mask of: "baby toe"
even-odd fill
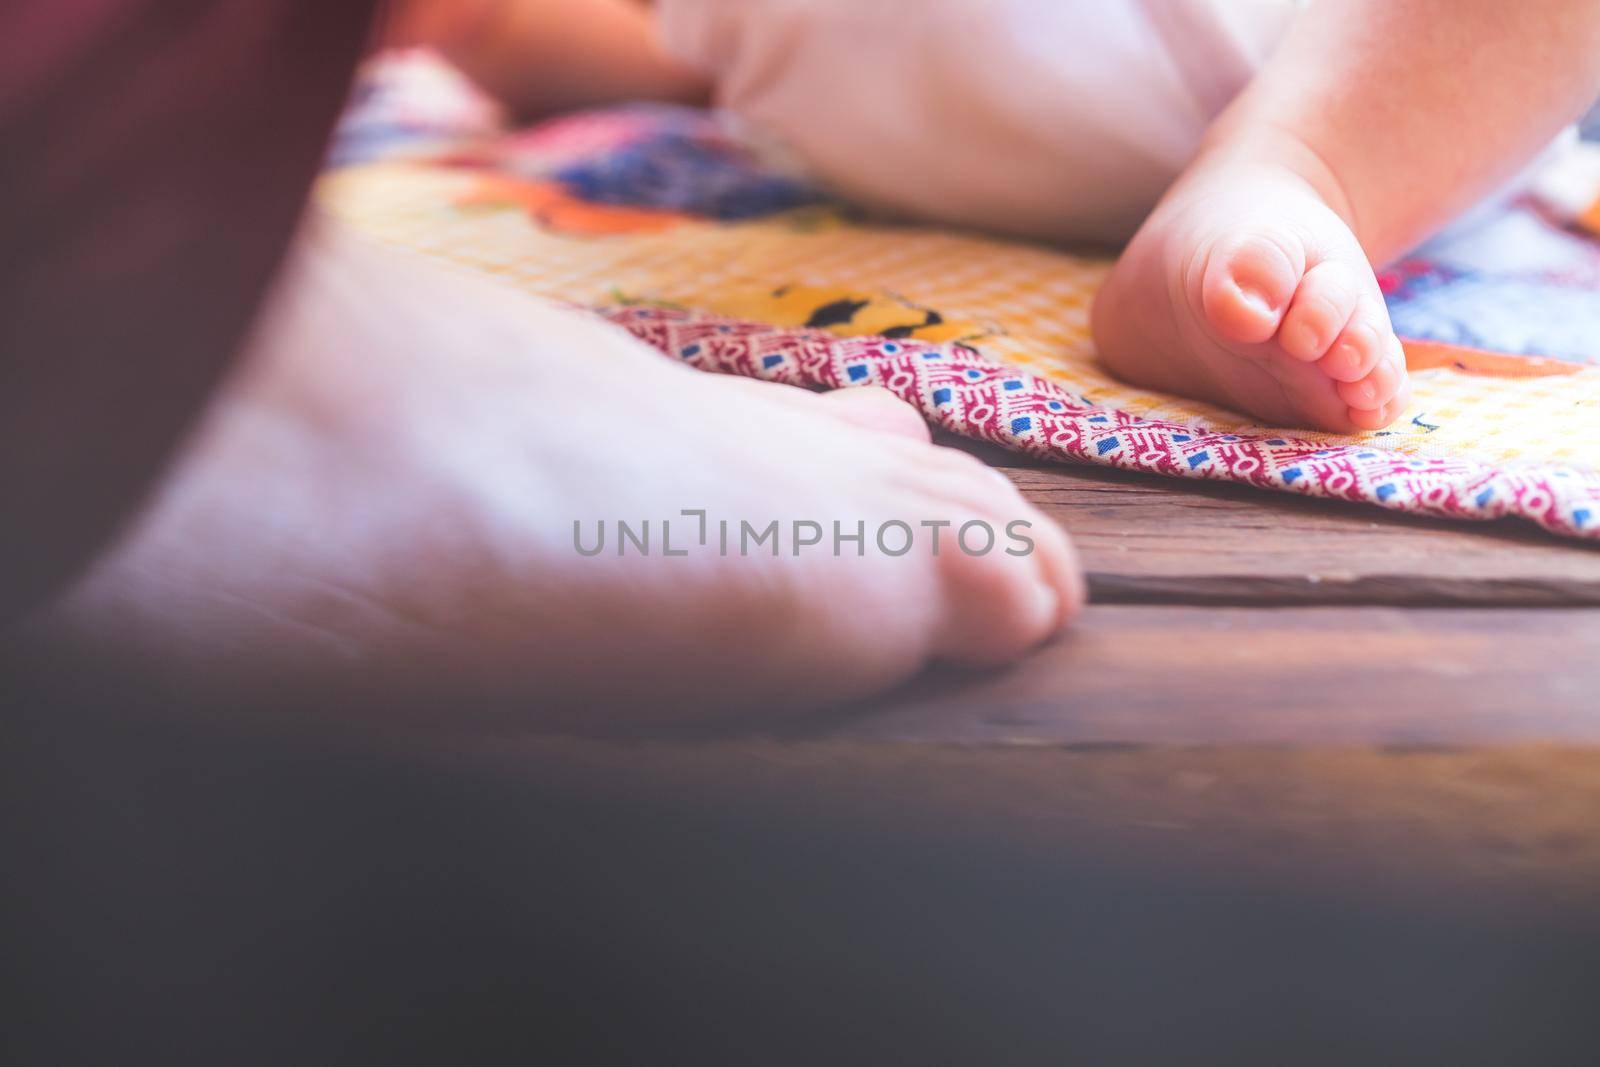
[[[1385,336],[1392,338],[1385,320],[1376,319],[1369,305],[1359,306],[1350,320],[1317,364],[1320,370],[1335,382],[1354,383],[1368,377],[1384,357],[1386,349]]]
[[[1368,374],[1353,382],[1338,382],[1336,389],[1341,398],[1352,408],[1372,411],[1379,410],[1395,398],[1406,381],[1406,376],[1398,342],[1394,341],[1386,346]]]
[[[1372,431],[1382,429],[1392,424],[1408,410],[1412,402],[1411,385],[1404,381],[1395,397],[1376,410],[1349,408],[1348,415],[1353,425],[1359,430]]]
[[[1260,234],[1247,234],[1232,238],[1214,250],[1208,258],[1202,282],[1202,307],[1211,330],[1223,341],[1245,344],[1263,343],[1275,336],[1304,272],[1304,251]]]
[[[1347,268],[1339,261],[1325,261],[1308,271],[1301,282],[1278,330],[1277,340],[1284,352],[1294,359],[1311,362],[1323,357],[1348,323],[1357,305],[1357,287]]]

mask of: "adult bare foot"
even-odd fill
[[[1202,158],[1152,213],[1118,262],[1094,304],[1093,328],[1100,359],[1117,375],[1133,383],[1202,399],[1251,414],[1275,426],[1305,426],[1336,432],[1379,429],[1392,423],[1410,403],[1403,349],[1394,333],[1372,268],[1329,186],[1282,162],[1233,153],[1223,158]]]
[[[240,374],[210,414],[178,467],[129,536],[46,619],[42,630],[67,648],[108,651],[230,693],[302,679],[304,695],[336,693],[352,707],[432,706],[445,721],[469,701],[536,721],[602,718],[624,706],[645,714],[818,705],[890,687],[934,658],[989,665],[1017,657],[1056,632],[1082,603],[1083,589],[1068,538],[999,475],[965,454],[933,446],[913,409],[876,390],[821,397],[788,387],[705,375],[673,362],[609,325],[344,233],[322,231],[308,241],[270,304]],[[749,542],[777,522],[777,542]],[[589,555],[604,523],[605,549]],[[649,554],[636,542],[649,523]]]

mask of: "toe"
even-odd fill
[[[1360,300],[1348,322],[1318,362],[1319,369],[1336,382],[1353,383],[1367,377],[1384,357],[1393,337],[1386,313],[1376,299]]]
[[[923,490],[931,496],[942,497],[985,517],[1006,534],[1008,547],[1014,549],[1017,558],[1031,560],[1046,583],[1054,592],[1058,610],[1051,632],[1077,614],[1087,600],[1087,588],[1073,543],[1063,528],[1024,497],[1010,477],[960,449],[940,448],[936,460],[924,463],[927,471],[940,478],[940,485]]]
[[[933,509],[950,522],[941,535],[938,559],[947,608],[938,628],[935,651],[941,658],[969,665],[990,666],[1015,659],[1059,631],[1081,608],[1086,598],[1084,578],[1070,539],[1060,526],[1026,500],[1007,477],[965,452],[945,448],[922,451],[918,465],[901,468],[904,484],[919,500],[940,502]]]
[[[1304,275],[1276,335],[1279,345],[1289,357],[1311,363],[1323,357],[1349,321],[1357,305],[1357,286],[1347,267],[1341,261],[1329,260],[1315,266]]]
[[[1057,613],[1048,632],[1053,633],[1065,626],[1082,611],[1088,600],[1087,586],[1080,561],[1070,537],[1061,526],[1041,513],[1035,511],[1026,530],[1021,532],[1031,540],[1035,560],[1047,584],[1054,590]]]
[[[1353,409],[1376,411],[1395,399],[1407,378],[1398,341],[1392,340],[1388,343],[1379,342],[1379,354],[1367,375],[1352,382],[1341,381],[1335,386],[1340,398]]]
[[[1400,418],[1409,408],[1412,400],[1410,382],[1404,382],[1395,397],[1378,409],[1370,410],[1350,408],[1348,414],[1353,425],[1359,430],[1372,431],[1382,429],[1390,425]]]
[[[1012,555],[1002,548],[980,555],[969,555],[958,549],[940,554],[945,612],[934,638],[934,652],[940,659],[971,666],[995,666],[1015,660],[1056,634],[1081,605],[1082,591],[1068,543],[1058,528],[1046,520],[1024,531],[997,529],[999,543],[1026,555]],[[957,522],[963,528],[972,522],[993,523],[994,519],[968,518]],[[1058,580],[1050,573],[1053,566],[1063,567],[1067,575]],[[1060,554],[1057,564],[1045,563],[1046,555]]]
[[[879,386],[860,386],[819,394],[801,387],[732,375],[707,375],[707,380],[734,397],[737,403],[759,412],[762,404],[780,404],[790,409],[817,412],[861,429],[909,439],[924,445],[931,440],[931,431],[923,417],[914,406]]]
[[[931,441],[931,432],[927,423],[917,409],[885,389],[873,386],[844,389],[825,394],[822,398],[829,413],[863,429],[909,438],[919,442]]]
[[[1201,288],[1203,309],[1210,328],[1222,341],[1246,344],[1264,343],[1274,337],[1304,272],[1304,251],[1260,234],[1245,234],[1228,240],[1210,253],[1205,268]]]

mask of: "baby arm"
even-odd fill
[[[704,103],[710,88],[696,75],[666,58],[657,46],[649,7],[635,0],[405,0],[395,6],[386,34],[389,45],[428,45],[440,51],[489,92],[523,114],[540,114],[572,108],[645,99],[685,103]]]

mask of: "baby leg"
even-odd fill
[[[1500,185],[1580,114],[1600,89],[1600,7],[1584,0],[1540,0],[1512,9],[1493,3],[1441,3],[1428,0],[1323,0],[1303,14],[1273,58],[1210,130],[1198,156],[1137,233],[1096,301],[1093,329],[1101,356],[1114,371],[1131,381],[1241,409],[1273,423],[1343,431],[1379,429],[1399,418],[1409,401],[1403,352],[1391,328],[1373,270]]]
[[[847,197],[892,214],[1055,241],[1123,242],[1131,235],[1198,146],[1208,123],[1245,84],[1288,24],[1292,0],[1230,0],[1229,18],[1191,0],[1153,5],[1082,0],[663,0],[658,7],[663,42],[670,55],[713,80],[716,102],[790,144],[819,175]],[[1167,37],[1182,41],[1192,62],[1175,63],[1166,43]]]
[[[694,104],[704,101],[708,89],[702,79],[665,56],[656,44],[649,10],[636,0],[405,0],[393,7],[385,31],[386,43],[397,47],[424,45],[437,49],[492,95],[523,115],[538,115],[571,108],[646,99]]]

